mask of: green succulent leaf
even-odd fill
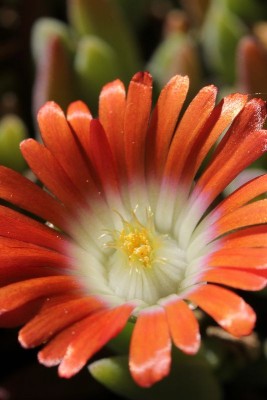
[[[128,399],[135,400],[158,400],[165,399],[167,394],[168,400],[184,400],[193,399],[204,400],[208,399],[221,400],[221,394],[219,386],[210,369],[206,362],[198,357],[197,358],[188,356],[182,357],[179,363],[175,362],[173,364],[172,370],[169,376],[149,389],[142,388],[135,384],[130,375],[128,367],[128,357],[120,356],[116,357],[102,359],[93,363],[89,366],[89,370],[93,377],[112,391],[119,395],[123,396]]]
[[[79,41],[74,61],[74,67],[80,86],[80,91],[83,97],[91,106],[95,106],[97,109],[98,101],[98,95],[103,85],[119,77],[121,71],[117,55],[113,48],[108,43],[97,37],[92,35],[85,36]]]
[[[116,53],[122,67],[122,73],[121,78],[127,80],[140,68],[140,65],[138,51],[134,38],[126,21],[123,17],[123,14],[115,1],[103,0],[69,0],[68,5],[68,10],[69,20],[75,31],[82,37],[86,35],[92,35],[97,36],[111,46]]]
[[[235,14],[230,11],[219,2],[213,2],[207,14],[205,22],[202,29],[201,35],[205,58],[205,62],[210,69],[215,71],[226,84],[233,84],[235,80],[235,73],[236,51],[238,43],[242,36],[246,33],[247,29],[241,20]]]
[[[23,140],[28,136],[27,128],[21,119],[17,116],[13,114],[10,114],[3,117],[0,121],[0,164],[11,168],[21,172],[26,169],[26,163],[21,154],[19,147],[19,143]]]

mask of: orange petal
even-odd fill
[[[175,132],[171,145],[165,167],[164,176],[168,180],[172,180],[177,182],[185,165],[185,162],[203,126],[206,122],[215,105],[217,90],[214,86],[206,86],[196,96],[190,104],[186,111]],[[178,153],[180,157],[177,157]]]
[[[41,266],[45,268],[58,268],[62,271],[65,267],[70,267],[70,259],[66,256],[57,252],[40,247],[33,244],[3,237],[0,237],[0,269],[16,268],[16,266],[20,266],[21,270],[24,267],[32,267],[36,266],[37,268]]]
[[[220,241],[222,242],[222,246],[225,248],[248,247],[267,247],[267,225],[260,225],[258,226],[254,226],[243,229],[229,234],[224,236]]]
[[[72,182],[78,187],[81,192],[86,192],[89,186],[91,191],[98,191],[91,176],[91,172],[85,161],[76,139],[73,134],[62,110],[55,102],[47,102],[40,110],[38,114],[38,120],[40,129],[44,143],[48,147]]]
[[[195,354],[198,350],[200,345],[200,341],[199,326],[193,312],[189,308],[185,302],[181,300],[174,300],[163,305],[166,311],[168,323],[172,339],[175,345],[184,352],[188,354]]]
[[[46,296],[48,297],[60,293],[79,289],[80,285],[72,277],[66,276],[52,276],[50,277],[46,277],[31,279],[21,282],[11,284],[0,289],[0,313],[6,312],[14,309],[32,300]]]
[[[47,309],[41,310],[35,318],[22,328],[19,335],[19,340],[23,347],[27,347],[28,348],[37,346],[48,340],[52,336],[54,336],[57,332],[94,312],[102,307],[103,309],[103,305],[98,299],[86,297],[63,302]]]
[[[205,281],[217,283],[233,287],[238,289],[249,290],[254,291],[263,289],[267,285],[267,280],[263,277],[261,277],[249,272],[237,270],[233,270],[228,268],[217,268],[206,272],[202,278]]]
[[[68,106],[67,113],[67,120],[72,128],[74,133],[79,141],[82,147],[86,150],[88,145],[89,135],[90,123],[92,119],[92,115],[91,115],[90,111],[85,103],[81,101],[75,101]]]
[[[152,94],[152,79],[149,73],[138,72],[132,79],[129,86],[126,103],[125,118],[124,122],[126,165],[129,179],[138,180],[142,182],[144,180],[145,144],[146,137],[151,108]]]
[[[30,279],[41,277],[45,277],[58,275],[58,270],[50,268],[47,268],[43,266],[36,266],[36,262],[32,267],[27,264],[22,267],[19,262],[14,263],[11,267],[4,268],[6,266],[0,267],[0,287],[3,287],[13,283]]]
[[[37,221],[9,208],[0,205],[0,217],[1,221],[0,228],[0,235],[8,238],[22,241],[27,242],[54,250],[58,251],[62,251],[63,247],[67,245],[67,241],[61,233],[53,229],[52,229],[45,225],[38,222]]]
[[[243,109],[239,114],[217,147],[213,154],[213,158],[215,158],[223,151],[232,147],[238,147],[239,143],[239,139],[240,141],[253,131],[258,131],[262,129],[265,119],[267,112],[266,108],[265,103],[262,99],[258,98],[254,98],[248,102]]]
[[[33,139],[27,139],[21,145],[21,150],[24,157],[32,170],[33,170],[35,174],[52,193],[62,202],[68,207],[77,209],[77,205],[85,205],[86,203],[78,189],[66,174],[50,150]]]
[[[198,138],[195,142],[187,158],[182,175],[183,182],[192,182],[193,178],[207,155],[220,136],[234,119],[245,105],[247,101],[248,96],[237,93],[225,97],[221,101],[213,110],[204,126],[199,134]]]
[[[160,178],[168,153],[170,144],[179,115],[187,94],[189,85],[189,80],[187,76],[183,77],[178,75],[173,77],[161,91],[160,95],[152,115],[148,131],[147,144],[146,142],[147,165],[147,171],[157,178]]]
[[[90,153],[91,159],[100,180],[102,184],[103,189],[105,192],[106,196],[108,196],[110,191],[114,194],[120,195],[119,194],[118,179],[118,175],[116,167],[109,143],[106,136],[105,132],[102,127],[98,120],[92,120],[90,130]]]
[[[116,80],[104,86],[100,94],[99,103],[99,119],[105,131],[115,160],[117,164],[117,168],[123,176],[125,172],[124,134],[124,118],[126,102],[126,95],[124,85],[120,80]]]
[[[67,217],[63,207],[55,199],[42,189],[20,174],[0,165],[0,198],[9,202],[27,211],[40,217],[45,221],[49,221],[58,227],[67,229]]]
[[[197,288],[197,290],[188,296],[191,301],[196,304],[212,317],[220,325],[231,334],[238,337],[250,334],[254,327],[256,319],[255,313],[249,305],[241,298],[239,296],[228,290],[211,284],[203,285]]]
[[[197,198],[204,192],[207,198],[207,204],[205,207],[211,203],[216,197],[237,175],[240,172],[264,153],[267,134],[265,130],[260,130],[263,124],[266,111],[264,102],[259,99],[252,99],[244,108],[237,117],[220,143],[213,155],[212,161],[200,178],[195,187],[193,193],[193,200]]]
[[[213,253],[210,257],[208,261],[209,266],[216,267],[232,267],[266,269],[267,267],[267,248],[247,248],[244,247],[240,248],[231,248],[225,249],[223,248]]]
[[[243,185],[231,194],[223,201],[217,206],[209,216],[213,216],[216,212],[221,218],[223,215],[233,211],[249,202],[258,196],[262,194],[267,193],[267,174],[255,178],[248,182]]]
[[[132,336],[130,348],[130,361],[129,363],[131,375],[138,385],[145,387],[149,387],[156,382],[160,380],[169,373],[171,360],[171,343],[165,311],[161,308],[142,311],[139,315]]]
[[[43,298],[41,299],[36,299],[15,309],[0,315],[0,324],[1,328],[11,328],[18,327],[24,324],[36,315],[42,304],[44,300]]]
[[[267,206],[267,199],[262,200],[251,203],[239,208],[232,212],[223,216],[214,223],[214,235],[219,236],[221,235],[239,228],[246,227],[259,224],[266,224]]]
[[[69,345],[74,338],[82,331],[88,318],[84,318],[84,319],[73,324],[66,328],[49,341],[45,346],[38,354],[38,358],[39,362],[48,367],[54,366],[59,364],[63,358]]]
[[[97,312],[90,317],[86,319],[86,325],[71,342],[68,347],[65,355],[59,367],[59,374],[63,377],[70,377],[77,373],[86,363],[90,357],[94,355],[99,350],[110,340],[118,334],[124,327],[127,322],[134,307],[133,305],[125,304],[114,309]]]

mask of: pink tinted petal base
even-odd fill
[[[169,373],[171,360],[171,343],[165,311],[160,308],[152,310],[142,311],[139,315],[132,335],[130,349],[130,359],[129,363],[131,375],[138,385],[145,387],[149,387],[156,382],[160,380]]]

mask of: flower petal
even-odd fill
[[[214,86],[207,86],[199,92],[190,104],[186,111],[175,132],[170,148],[164,172],[164,177],[167,181],[176,182],[179,180],[181,173],[184,167],[185,161],[194,144],[197,139],[198,135],[201,131],[201,129],[210,115],[214,107],[217,90]],[[178,153],[180,157],[176,157]]]
[[[267,225],[260,225],[258,226],[254,226],[243,229],[229,234],[224,236],[219,240],[222,242],[222,246],[225,248],[249,247],[267,247]]]
[[[247,248],[244,247],[240,248],[229,248],[227,249],[223,248],[217,251],[210,255],[208,262],[209,266],[214,267],[223,267],[248,268],[267,269],[267,248]]]
[[[45,268],[52,268],[50,269],[58,268],[62,271],[65,268],[71,266],[70,260],[67,256],[51,250],[32,244],[13,239],[6,238],[0,236],[0,269],[16,268],[19,265],[21,269],[24,267],[30,267],[34,266],[38,267],[42,266]]]
[[[32,267],[27,264],[22,266],[17,262],[13,264],[11,268],[10,266],[5,269],[5,265],[0,268],[0,287],[2,287],[16,282],[23,281],[30,279],[42,277],[46,277],[58,275],[58,270],[50,268],[47,268],[43,266],[36,266],[36,262]]]
[[[231,94],[222,99],[220,103],[215,107],[203,128],[201,133],[198,139],[195,143],[188,157],[183,173],[183,180],[185,181],[192,180],[203,161],[219,137],[247,103],[248,96],[243,94],[235,93],[236,94]]]
[[[114,160],[109,143],[106,136],[105,132],[102,127],[98,120],[92,120],[90,128],[90,154],[93,165],[94,165],[106,196],[109,198],[110,191],[114,197],[115,193],[119,197],[118,174]],[[110,206],[112,207],[112,203]]]
[[[120,80],[116,80],[104,86],[100,94],[99,103],[99,118],[108,138],[114,159],[116,160],[118,170],[124,177],[125,169],[124,137],[124,118],[126,102],[126,95],[124,85]]]
[[[55,366],[59,364],[63,358],[70,343],[80,332],[84,327],[85,322],[87,322],[87,318],[85,318],[71,325],[63,330],[59,333],[47,343],[43,349],[38,353],[38,358],[39,362],[48,367]]]
[[[233,287],[238,289],[255,291],[253,290],[260,290],[264,288],[267,283],[267,279],[245,271],[238,270],[234,270],[227,268],[217,268],[206,272],[202,278],[205,281],[217,283]]]
[[[195,187],[192,196],[192,201],[198,198],[200,194],[204,192],[207,198],[205,206],[207,208],[216,197],[237,175],[240,172],[263,154],[266,150],[267,132],[263,130],[260,130],[263,124],[266,113],[266,108],[264,102],[259,99],[252,99],[244,108],[237,117],[215,151],[211,162],[200,178]]]
[[[200,341],[199,326],[193,312],[189,308],[185,302],[181,300],[171,300],[170,302],[163,304],[166,311],[168,323],[172,339],[175,345],[184,352],[188,354],[195,354],[198,350],[200,345]]]
[[[79,141],[83,149],[86,150],[88,145],[89,131],[90,127],[90,123],[92,119],[92,116],[87,106],[84,102],[80,101],[75,101],[68,106],[67,113],[67,120],[72,128],[74,133]]]
[[[27,211],[40,217],[44,220],[52,223],[56,226],[62,228],[67,229],[67,217],[64,208],[50,195],[35,184],[18,173],[0,165],[0,198],[9,202]]]
[[[178,75],[173,77],[162,90],[152,115],[150,124],[149,126],[146,147],[147,165],[146,165],[148,174],[152,175],[156,178],[160,178],[168,153],[170,144],[179,115],[187,94],[189,86],[189,81],[187,76],[183,77],[183,76]]]
[[[144,178],[145,146],[146,134],[151,110],[152,92],[152,79],[149,73],[143,73],[139,72],[132,79],[129,86],[126,103],[124,126],[124,130],[126,162],[128,177],[131,182],[137,180],[143,182]]]
[[[213,231],[214,233],[211,237],[211,241],[213,237],[222,235],[235,229],[246,227],[259,224],[265,224],[267,221],[267,199],[266,199],[251,203],[239,208],[232,212],[223,216],[219,219],[213,225],[215,229]]]
[[[43,145],[32,139],[29,139],[22,142],[21,147],[22,153],[28,164],[35,174],[50,191],[62,202],[70,209],[77,208],[77,204],[85,207],[85,201],[74,184],[66,174],[52,153]]]
[[[61,301],[61,303],[47,309],[41,310],[36,317],[23,327],[19,334],[19,340],[22,346],[28,348],[37,346],[48,340],[52,336],[54,336],[57,332],[94,312],[103,307],[103,303],[93,297],[85,297],[67,301],[68,302]]]
[[[119,333],[124,327],[133,310],[134,306],[129,304],[125,304],[114,309],[108,310],[100,311],[87,318],[83,329],[81,329],[77,336],[70,342],[65,355],[59,367],[59,374],[63,377],[71,377],[81,369],[85,365],[89,358],[102,348],[105,344]]]
[[[133,378],[140,386],[149,387],[156,382],[160,380],[168,374],[170,369],[171,355],[171,344],[165,312],[162,308],[157,308],[152,310],[150,309],[140,312],[132,335],[130,349],[130,360],[129,364],[131,373]]]
[[[189,299],[200,307],[216,321],[220,325],[227,331],[233,335],[238,337],[250,334],[255,324],[256,319],[255,314],[251,307],[241,298],[239,296],[228,290],[211,284],[207,284],[199,287],[196,291],[189,295]]]
[[[212,218],[213,220],[215,215],[217,215],[221,218],[225,214],[235,211],[238,208],[242,206],[259,196],[267,192],[267,174],[257,177],[246,183],[239,188],[231,194],[225,199],[209,214],[208,219]]]
[[[45,247],[52,250],[59,251],[63,251],[63,247],[66,245],[67,241],[61,233],[22,214],[7,207],[0,206],[0,217],[1,221],[0,228],[0,235],[8,238],[22,241]]]
[[[72,182],[75,183],[81,192],[90,185],[91,190],[98,191],[91,177],[91,172],[86,163],[70,128],[63,112],[57,104],[53,102],[47,102],[40,110],[38,114],[38,121],[43,140],[45,144],[50,150],[56,158]],[[74,164],[76,168],[72,168]]]
[[[68,276],[52,276],[50,277],[46,277],[38,278],[11,284],[0,289],[0,313],[6,312],[14,309],[32,300],[40,298],[45,296],[49,296],[64,292],[66,292],[79,289],[80,287],[79,283],[72,277]]]
[[[11,328],[18,327],[26,323],[37,314],[44,300],[43,298],[39,298],[41,299],[36,299],[25,304],[13,310],[4,313],[0,315],[0,324],[1,328]]]

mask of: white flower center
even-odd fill
[[[180,295],[189,290],[199,283],[199,277],[202,271],[200,259],[195,257],[191,260],[186,249],[181,248],[177,238],[171,233],[166,233],[155,227],[155,218],[150,208],[138,213],[143,216],[139,219],[136,212],[132,211],[129,217],[125,219],[117,212],[112,211],[108,229],[93,226],[88,224],[91,228],[86,238],[78,234],[76,242],[81,244],[72,246],[70,254],[75,261],[73,273],[82,277],[82,281],[86,291],[92,294],[112,297],[117,302],[123,302],[129,300],[137,300],[146,306],[155,304],[164,298],[173,294]],[[118,218],[114,221],[115,213]]]

